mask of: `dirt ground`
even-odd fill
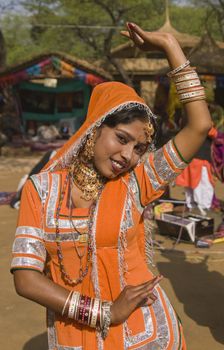
[[[161,284],[167,293],[183,323],[188,350],[219,350],[224,349],[224,309],[223,305],[224,287],[224,243],[216,244],[208,249],[198,249],[191,243],[181,243],[173,247],[174,241],[167,237],[158,235],[156,238],[164,249],[156,249],[154,258],[156,267],[152,269],[166,276]],[[44,308],[20,297],[14,291],[12,275],[10,273],[11,247],[13,241],[18,211],[7,206],[0,206],[0,219],[1,223],[0,234],[1,272],[0,307],[0,349],[9,350],[47,350],[47,343],[45,327],[45,312]],[[42,154],[31,154],[25,151],[22,158],[19,151],[15,151],[11,155],[6,149],[0,159],[0,191],[12,191],[16,190],[20,178],[32,168]],[[176,187],[171,189],[171,193],[174,198],[183,199],[183,191]],[[219,198],[224,200],[223,184],[216,183],[216,193]],[[221,214],[209,213],[215,218],[216,227],[221,219]]]

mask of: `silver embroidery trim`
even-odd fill
[[[144,321],[144,328],[146,328],[142,332],[137,334],[130,337],[129,338],[128,346],[132,345],[136,345],[148,339],[152,336],[154,328],[153,325],[151,314],[149,307],[141,307],[142,312]]]
[[[26,254],[31,254],[37,256],[41,258],[45,261],[46,257],[46,250],[44,244],[38,240],[33,238],[27,237],[22,237],[20,238],[16,238],[14,242],[13,247],[12,249],[13,253]]]
[[[96,239],[96,227],[98,215],[99,203],[99,199],[96,204],[96,206],[94,212],[92,216],[93,217],[91,242],[92,254],[92,266],[91,277],[96,297],[100,299],[101,295],[99,283],[98,269],[97,258]],[[103,350],[104,348],[104,343],[101,335],[100,332],[96,332],[97,343],[98,345],[98,350]]]
[[[146,173],[148,176],[152,186],[154,190],[158,190],[161,186],[161,185],[158,181],[150,164],[148,159],[146,159],[146,161],[144,163],[144,168],[146,172]]]
[[[48,228],[56,228],[55,215],[56,208],[59,190],[59,182],[60,176],[57,174],[52,174],[52,183],[49,200],[47,206],[46,215],[47,215],[46,219],[46,223]],[[85,219],[74,219],[73,222],[77,228],[78,229],[85,229],[88,224],[88,218],[83,218]],[[71,222],[65,216],[65,219],[59,219],[59,228],[70,229],[71,229]]]
[[[42,239],[43,239],[43,231],[41,229],[29,226],[18,226],[16,230],[16,236],[21,235],[28,235]]]
[[[99,119],[86,130],[85,134],[78,139],[77,139],[75,143],[71,145],[71,146],[66,153],[67,154],[62,155],[59,159],[52,163],[47,170],[52,170],[58,168],[65,168],[69,166],[73,157],[76,156],[79,150],[84,144],[89,134],[91,134],[92,130],[96,127],[100,127],[100,126],[104,121],[104,120],[112,114],[121,110],[128,110],[137,107],[141,110],[145,110],[148,116],[150,123],[152,119],[156,119],[156,115],[153,114],[149,107],[145,104],[138,101],[126,101],[126,102],[119,105],[106,112],[106,113],[99,117]],[[150,147],[151,151],[155,149],[153,141]]]
[[[154,292],[158,299],[154,302],[152,306],[155,313],[155,317],[157,322],[157,336],[155,340],[149,343],[147,348],[142,347],[141,350],[145,349],[150,350],[157,350],[166,349],[168,345],[170,340],[170,336],[169,327],[166,316],[163,306],[162,301],[158,292],[158,289],[161,287],[156,287],[154,291]]]
[[[79,233],[73,232],[69,232],[67,233],[60,233],[60,241],[65,242],[71,242],[78,241],[81,235]],[[56,240],[56,234],[52,233],[46,233],[45,236],[45,242],[55,242]]]
[[[31,178],[39,195],[40,199],[41,197],[41,185],[40,176],[34,175],[32,175]]]
[[[49,198],[46,211],[46,226],[50,228],[55,228],[55,220],[54,215],[56,210],[56,206],[59,188],[59,180],[60,178],[58,174],[52,174],[52,181]],[[59,226],[60,228],[60,223]]]
[[[125,209],[125,216],[123,222],[122,220],[121,228],[122,232],[125,231],[126,231],[134,225],[132,214],[132,201],[130,195],[127,195],[126,200],[124,205]]]
[[[38,269],[39,270],[43,271],[44,267],[44,263],[34,258],[29,257],[15,257],[12,259],[11,268],[13,268],[25,266],[30,267],[30,266]]]
[[[131,172],[129,182],[129,187],[130,187],[134,197],[135,204],[137,208],[141,215],[144,209],[145,208],[141,205],[140,198],[140,193],[137,181],[135,176],[133,172]]]
[[[178,174],[172,169],[170,165],[166,159],[162,148],[161,148],[154,153],[154,163],[155,169],[159,177],[162,181],[164,183],[168,183],[168,182],[173,180]]]
[[[84,348],[82,347],[71,347],[67,346],[57,345],[56,349],[59,350],[81,350]]]
[[[123,224],[125,221],[126,211],[126,209],[124,205],[120,226],[120,231],[118,239],[118,266],[119,270],[120,286],[122,291],[126,285],[126,283],[124,275],[127,270],[127,266],[125,262],[124,253],[125,250],[127,246],[126,235],[125,225]],[[127,344],[126,340],[131,336],[131,332],[126,321],[123,324],[123,342],[125,349],[127,349],[126,344]],[[125,203],[127,199],[127,197],[126,196]]]
[[[179,157],[176,152],[172,142],[172,140],[171,140],[163,147],[165,147],[167,152],[175,167],[180,169],[184,169],[188,164],[184,163]]]
[[[40,197],[43,204],[44,204],[48,193],[48,182],[49,184],[48,173],[46,172],[42,172],[44,173],[37,174],[32,175],[31,178]]]
[[[47,315],[48,333],[48,344],[49,350],[81,350],[84,348],[81,346],[76,346],[78,347],[71,346],[67,346],[59,344],[58,343],[55,325],[55,313],[52,311],[48,309],[47,311]]]
[[[48,195],[49,187],[49,174],[46,172],[44,172],[40,174],[41,178],[41,199],[43,204],[45,204],[46,199]]]
[[[57,338],[55,326],[54,321],[55,323],[55,314],[52,310],[48,309],[47,310],[47,320],[48,340],[48,344],[49,350],[53,350],[57,349]]]
[[[156,322],[157,328],[156,330],[157,338],[144,345],[140,345],[136,348],[134,349],[139,350],[159,350],[163,349],[163,350],[167,349],[167,347],[170,341],[170,334],[169,327],[166,316],[163,306],[162,301],[159,295],[158,290],[161,287],[156,287],[154,291],[154,292],[158,298],[154,303],[152,306],[155,313]],[[130,343],[127,339],[126,347],[128,350],[128,347],[136,344]],[[163,297],[166,294],[162,291]],[[166,301],[168,300],[166,297]],[[174,349],[178,350],[178,348]]]
[[[163,293],[164,298],[166,302],[169,312],[170,317],[171,317],[173,328],[173,332],[174,342],[172,346],[172,350],[178,350],[179,348],[180,337],[179,334],[178,320],[174,310],[166,294],[162,291]]]

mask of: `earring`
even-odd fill
[[[95,143],[96,129],[92,131],[92,132],[88,137],[81,153],[81,156],[84,162],[88,162],[92,160],[94,156],[94,147]]]

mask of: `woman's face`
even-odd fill
[[[99,133],[96,140],[94,151],[94,164],[100,174],[109,179],[112,179],[136,166],[140,158],[145,152],[147,150],[148,144],[145,131],[146,123],[139,120],[135,120],[129,124],[119,124],[112,128],[107,126],[103,126],[99,129]]]

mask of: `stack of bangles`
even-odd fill
[[[104,301],[99,300],[101,299],[96,298],[92,298],[88,296],[82,295],[78,292],[74,291],[71,291],[68,296],[63,307],[62,316],[64,316],[67,309],[67,317],[76,321],[84,325],[87,325],[100,331],[102,338],[105,339],[108,333],[111,322],[111,308],[112,302]]]
[[[205,100],[206,98],[204,88],[201,84],[199,77],[197,73],[194,68],[190,67],[190,62],[187,60],[185,63],[178,67],[173,70],[167,74],[173,81],[175,84],[178,95],[180,102],[184,104],[185,103],[191,102],[199,100]]]

